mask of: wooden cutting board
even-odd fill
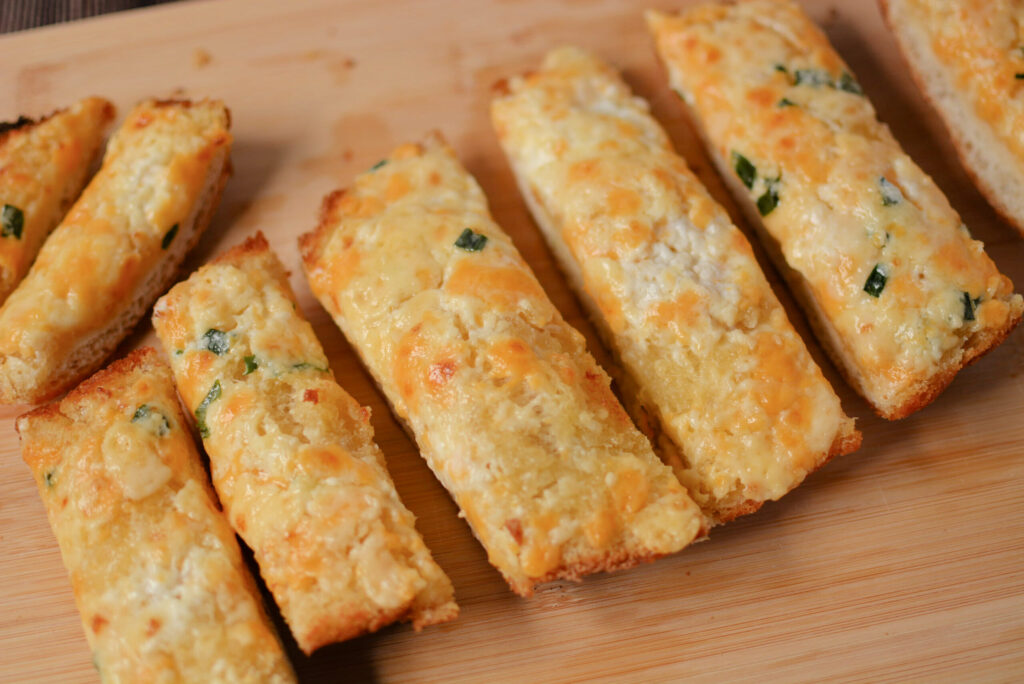
[[[808,335],[807,339],[865,436],[862,450],[829,464],[788,497],[713,533],[711,540],[645,567],[573,583],[550,583],[529,600],[512,596],[401,429],[338,331],[311,296],[300,273],[296,237],[313,227],[321,196],[372,164],[392,147],[436,127],[444,132],[487,192],[496,218],[508,230],[565,317],[585,332],[598,359],[607,359],[527,215],[490,128],[487,111],[491,83],[538,63],[545,50],[570,41],[594,50],[619,66],[714,193],[736,214],[670,93],[642,22],[642,4],[624,0],[587,1],[423,2],[227,0],[175,4],[0,38],[0,118],[41,114],[90,93],[111,97],[123,111],[145,95],[217,96],[234,112],[234,174],[212,227],[186,265],[189,270],[260,228],[293,272],[292,281],[343,385],[373,411],[374,426],[401,494],[435,556],[453,580],[462,614],[456,622],[417,633],[398,625],[303,658],[283,631],[302,681],[391,681],[914,680],[1013,680],[1024,674],[1024,328],[959,378],[934,404],[903,422],[882,422],[841,382]],[[12,421],[25,407],[0,409],[0,682],[91,682],[97,679],[53,535],[18,447]],[[937,181],[1003,271],[1024,286],[1024,241],[988,209],[957,163],[943,129],[916,92],[872,1],[805,0],[907,150]],[[117,352],[156,341],[146,322]],[[776,287],[803,333],[807,328],[782,287]],[[665,8],[687,4],[677,0],[650,2]]]

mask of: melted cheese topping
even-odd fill
[[[18,420],[25,460],[32,470],[62,552],[94,660],[103,682],[292,682],[296,681],[272,626],[263,611],[260,595],[246,568],[233,533],[216,504],[178,404],[169,370],[150,349],[135,353],[95,376],[58,405],[46,406]],[[150,411],[144,420],[138,412],[143,405]]]
[[[22,212],[23,224],[20,238],[10,234],[0,237],[0,304],[4,301],[28,270],[44,240],[57,225],[72,202],[80,193],[87,179],[87,174],[101,150],[105,136],[114,115],[113,104],[101,98],[86,98],[68,109],[60,111],[32,125],[13,130],[0,137],[0,204],[15,207]]]
[[[262,574],[300,646],[308,653],[323,645],[375,629],[406,615],[420,625],[456,617],[451,582],[437,565],[414,527],[414,518],[399,499],[374,439],[368,412],[334,381],[323,351],[309,323],[298,312],[284,269],[261,236],[204,267],[173,289],[155,306],[154,326],[170,358],[185,404],[195,412],[218,382],[219,395],[199,411],[214,484],[231,522],[254,552]]]
[[[883,415],[898,415],[940,377],[981,352],[970,346],[1008,328],[1020,315],[1024,303],[968,231],[934,182],[902,151],[823,34],[795,4],[786,0],[750,0],[733,5],[701,5],[675,18],[652,13],[649,22],[674,87],[696,114],[725,174],[736,187],[751,186],[740,193],[753,201],[775,192],[778,204],[763,216],[764,229],[777,242],[787,265],[800,276],[848,375],[862,393]],[[749,163],[745,180],[737,177],[743,156]],[[880,291],[877,275],[868,283],[876,269],[885,279]]]
[[[979,117],[989,123],[1000,138],[1019,158],[1024,159],[1024,3],[1016,0],[904,0],[908,11],[913,13],[931,39],[931,47],[937,58],[952,70],[956,88],[967,95]]]
[[[691,541],[702,527],[701,515],[667,467],[659,462],[609,389],[609,379],[586,351],[582,336],[565,323],[508,237],[490,217],[483,192],[444,143],[433,140],[424,146],[406,145],[397,149],[381,168],[358,177],[353,188],[329,198],[319,230],[303,239],[304,262],[312,290],[333,316],[381,386],[398,415],[411,427],[426,461],[452,495],[494,564],[517,592],[529,594],[535,582],[560,576],[572,578],[676,551]],[[455,244],[465,230],[487,238],[479,250],[462,249]]]
[[[165,258],[164,240],[173,226],[185,223],[195,210],[217,156],[230,142],[227,111],[220,102],[160,103],[149,101],[136,107],[110,142],[102,167],[41,250],[29,273],[0,310],[0,379],[10,395],[28,394],[45,385],[76,351],[87,348],[132,306],[143,284]]]
[[[781,497],[830,456],[834,444],[853,432],[852,423],[791,325],[760,270],[746,240],[686,166],[648,110],[610,67],[574,47],[550,52],[540,71],[509,82],[510,94],[496,98],[491,109],[495,127],[549,243],[571,275],[631,377],[640,405],[633,415],[642,425],[646,414],[654,417],[669,446],[666,458],[707,514],[727,517],[737,506]]]

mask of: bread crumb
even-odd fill
[[[193,65],[197,68],[203,68],[212,62],[212,56],[208,51],[200,47],[195,49],[193,56]]]

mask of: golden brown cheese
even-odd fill
[[[403,145],[373,170],[358,177],[353,187],[326,197],[319,228],[301,239],[304,265],[313,292],[333,316],[415,438],[426,461],[451,494],[494,564],[516,592],[528,596],[537,582],[628,566],[682,549],[703,529],[702,515],[667,467],[660,463],[611,392],[609,379],[586,350],[583,337],[563,320],[508,237],[491,218],[483,192],[442,141],[432,138],[423,145]]]
[[[1024,302],[974,239],[934,182],[903,152],[821,30],[790,0],[747,0],[732,5],[699,5],[675,17],[651,12],[648,17],[660,56],[668,68],[673,87],[693,110],[721,171],[754,223],[765,232],[766,243],[811,314],[817,332],[848,379],[884,418],[900,418],[927,404],[949,384],[959,369],[999,343],[1020,320]]]
[[[968,92],[978,114],[996,130],[1003,143],[1024,160],[1024,36],[1024,5],[1018,0],[902,0],[931,37],[931,46],[936,56],[955,71],[955,87]]]
[[[228,172],[229,114],[221,102],[145,102],[136,107],[110,142],[101,168],[43,247],[29,273],[0,309],[0,402],[37,402],[59,393],[99,365],[169,283],[182,259],[208,222]]]
[[[1024,4],[1019,0],[882,0],[880,4],[919,85],[944,119],[966,168],[991,203],[1024,234]]]
[[[90,378],[60,402],[37,409],[17,419],[24,459],[32,471],[67,567],[94,662],[103,682],[264,684],[296,681],[277,636],[263,609],[260,594],[243,561],[236,538],[218,507],[178,402],[169,368],[150,347],[134,352]]]
[[[312,327],[299,313],[284,269],[260,233],[199,270],[158,301],[152,322],[170,359],[185,405],[194,412],[210,461],[213,482],[233,526],[253,550],[262,575],[304,652],[377,629],[398,619],[412,620],[416,628],[452,619],[458,614],[450,581],[434,560],[414,526],[414,518],[400,501],[373,436],[368,409],[364,409],[336,383]]]
[[[835,394],[796,333],[764,277],[745,238],[674,151],[643,100],[634,97],[616,72],[593,56],[573,47],[549,52],[540,70],[509,81],[492,103],[493,124],[541,230],[628,375],[623,385],[633,397],[627,404],[640,426],[650,425],[652,441],[705,512],[718,523],[755,510],[766,500],[780,498],[832,456],[854,450],[861,440]]]
[[[21,118],[0,134],[0,305],[24,276],[44,241],[82,190],[89,172],[101,151],[106,134],[115,114],[114,106],[104,98],[92,97],[81,100],[68,109],[58,111],[36,122]]]

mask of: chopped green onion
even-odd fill
[[[295,370],[304,370],[308,369],[315,370],[319,372],[328,372],[328,368],[311,362],[307,362],[302,362],[296,363],[291,367]]]
[[[228,351],[230,346],[230,342],[228,334],[217,329],[211,328],[203,334],[200,348],[210,351],[218,355],[222,355]]]
[[[162,239],[161,246],[163,250],[167,249],[173,241],[177,233],[180,225],[176,223],[166,232]]]
[[[884,268],[881,264],[877,264],[870,273],[864,287],[865,292],[874,297],[879,297],[885,286],[887,281],[887,276],[884,272]]]
[[[160,412],[153,409],[147,404],[141,404],[132,416],[131,422],[134,423],[145,421],[153,416],[157,416],[161,419],[155,426],[155,432],[158,437],[166,436],[170,431],[170,424],[167,418]]]
[[[795,71],[793,85],[801,85],[805,84],[816,88],[822,86],[834,86],[831,75],[825,70],[810,68],[805,69],[799,69]]]
[[[386,159],[382,159],[372,166],[369,170],[371,172],[375,171],[387,164],[388,160]]]
[[[454,243],[456,247],[460,248],[467,251],[474,252],[482,250],[486,244],[488,239],[485,235],[476,233],[469,228],[465,228]]]
[[[975,312],[981,300],[981,297],[971,298],[968,292],[964,291],[962,294],[962,300],[964,308],[963,317],[964,321],[971,321],[975,320]]]
[[[24,215],[21,209],[15,206],[8,204],[4,204],[0,213],[0,236],[5,237],[13,237],[19,240],[22,236],[24,221]]]
[[[777,206],[779,202],[778,186],[781,179],[778,178],[774,179],[766,179],[766,190],[756,201],[756,205],[761,215],[765,216],[772,212]]]
[[[211,403],[218,399],[221,395],[221,384],[218,379],[213,385],[206,396],[195,410],[195,415],[199,432],[203,438],[209,438],[210,431],[206,422],[206,417],[207,411]]]
[[[847,72],[843,72],[838,80],[836,88],[857,95],[863,95],[863,91],[861,87],[857,82],[852,75]]]
[[[748,189],[752,189],[755,180],[757,175],[756,168],[746,157],[734,151],[732,153],[732,159],[734,166],[734,170],[741,181]]]
[[[244,376],[250,374],[258,368],[258,364],[255,359],[255,355],[246,355],[243,359],[245,366]]]
[[[898,204],[903,200],[903,196],[899,187],[889,181],[884,177],[880,177],[879,181],[881,192],[883,206],[890,206]]]
[[[777,106],[781,108],[788,107],[797,106],[796,103],[785,97],[784,97],[777,102]]]

